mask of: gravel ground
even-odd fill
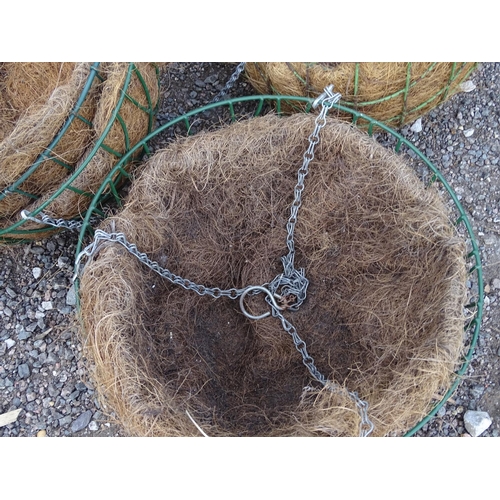
[[[0,247],[0,415],[19,409],[16,421],[0,428],[0,436],[124,436],[124,432],[100,406],[88,372],[88,363],[83,357],[75,323],[75,297],[71,282],[78,234],[66,231],[45,240],[17,246]],[[416,132],[409,125],[399,131],[417,146],[443,173],[468,213],[480,247],[485,284],[485,305],[480,335],[472,360],[461,384],[435,417],[418,431],[417,436],[469,436],[463,423],[466,410],[480,410],[488,413],[493,423],[480,435],[485,437],[498,436],[500,428],[500,235],[500,174],[498,165],[500,148],[500,63],[483,63],[471,77],[475,90],[460,93],[422,119],[422,131]],[[157,120],[161,124],[212,101],[225,84],[235,68],[235,64],[203,63],[173,63],[162,80],[163,100]],[[224,117],[212,111],[192,123],[192,132],[216,126]],[[241,78],[229,93],[231,97],[254,94],[251,87]],[[184,128],[180,126],[154,140],[153,151],[172,140]]]

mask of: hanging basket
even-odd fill
[[[347,123],[328,117],[306,179],[295,234],[296,266],[304,269],[309,282],[307,298],[297,311],[284,313],[303,340],[318,369],[340,390],[332,391],[315,384],[290,336],[276,317],[252,320],[244,316],[236,299],[203,295],[206,286],[229,289],[269,283],[282,269],[281,258],[286,252],[287,224],[298,172],[314,126],[315,115],[304,113],[282,118],[271,113],[177,141],[148,159],[119,212],[101,223],[100,230],[122,233],[136,247],[143,262],[116,242],[105,243],[86,263],[77,286],[82,337],[101,401],[130,435],[155,436],[207,435],[212,436],[357,436],[361,417],[348,391],[354,391],[369,404],[368,417],[374,425],[373,436],[412,435],[433,416],[454,391],[471,358],[481,323],[483,284],[478,248],[465,212],[442,175],[415,147],[384,125],[337,104],[337,109],[369,123],[368,130],[381,126],[394,140],[394,152]],[[257,116],[268,102],[281,109],[281,97],[264,96],[228,100],[218,104],[236,118],[235,107],[255,101]],[[424,184],[400,153],[402,145],[414,152],[429,174],[429,185]],[[189,131],[191,119],[215,106],[208,106],[169,122],[141,142],[143,148],[156,134],[183,123]],[[145,256],[181,278],[174,284],[144,264]],[[248,308],[257,313],[270,309],[260,295],[246,297]],[[78,253],[90,227],[89,219],[101,196],[98,190],[82,228]],[[105,181],[109,183],[121,167],[119,163]],[[297,104],[310,105],[311,99],[299,98]],[[466,279],[475,285],[467,295]]]
[[[28,109],[5,136],[0,147],[0,170],[1,174],[0,197],[0,243],[17,243],[46,237],[54,232],[54,228],[44,227],[22,217],[20,213],[24,210],[34,217],[41,212],[55,218],[70,219],[81,219],[94,195],[113,166],[139,141],[153,130],[155,114],[159,97],[159,67],[151,63],[73,63],[74,68],[67,78],[68,82],[54,89],[43,106],[31,107],[29,101],[23,105]],[[31,65],[24,73],[40,84],[43,78]],[[129,157],[126,171],[143,151],[137,149],[134,155]],[[114,177],[112,189],[116,189],[123,179],[121,175]],[[62,106],[61,94],[66,98],[63,110],[59,110]],[[51,120],[56,108],[58,120]],[[46,126],[50,117],[51,127]]]
[[[341,103],[370,116],[375,119],[393,127],[400,127],[416,119],[447,100],[459,90],[460,83],[464,81],[476,67],[476,63],[448,63],[444,62],[424,63],[399,62],[339,63],[298,63],[276,62],[262,63],[248,62],[245,68],[247,79],[257,91],[263,94],[269,94],[317,97],[327,85],[333,84],[336,91],[343,95]],[[287,107],[287,111],[297,111],[302,109],[295,100]],[[341,118],[349,119],[353,116],[348,113],[340,113]]]

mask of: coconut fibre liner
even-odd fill
[[[425,188],[402,159],[350,125],[327,118],[306,179],[295,231],[295,268],[304,268],[309,282],[306,299],[297,311],[283,313],[296,329],[319,371],[340,389],[325,388],[312,378],[292,340],[277,317],[252,320],[243,315],[237,300],[199,295],[165,280],[117,243],[107,242],[87,262],[80,281],[80,313],[84,342],[99,395],[129,434],[145,436],[178,436],[201,435],[191,418],[208,436],[358,436],[361,416],[346,390],[355,391],[369,404],[368,414],[375,427],[372,436],[401,435],[428,413],[434,398],[448,387],[463,347],[463,307],[465,295],[465,246],[449,222],[444,206],[434,188]],[[286,118],[269,115],[240,122],[222,129],[179,140],[150,158],[135,183],[121,212],[101,223],[102,230],[123,232],[129,242],[171,272],[204,286],[225,289],[267,284],[284,269],[280,258],[286,254],[286,229],[298,173],[316,117],[298,113]],[[270,310],[262,293],[245,297],[245,307],[256,316]]]

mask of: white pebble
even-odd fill
[[[32,269],[32,273],[35,279],[41,278],[40,277],[42,273],[42,269],[39,267],[35,267]]]
[[[422,122],[421,118],[418,118],[413,124],[410,128],[410,130],[417,133],[421,132],[422,128]]]
[[[75,289],[73,284],[68,291],[66,297],[66,304],[69,305],[76,305],[76,294]]]
[[[466,429],[472,437],[476,437],[483,433],[491,425],[492,421],[488,413],[480,411],[472,411],[470,410],[465,413],[464,418],[464,424]]]
[[[51,301],[45,301],[41,303],[41,305],[42,309],[47,310],[51,310],[53,309],[53,305]]]
[[[468,129],[465,129],[463,133],[465,137],[469,137],[473,135],[474,133],[474,129],[472,128]]]
[[[7,346],[8,349],[12,348],[16,343],[15,341],[9,338],[4,341]]]
[[[98,428],[98,424],[94,421],[91,421],[88,426],[89,430],[93,431],[97,431],[99,427]]]
[[[470,92],[474,90],[475,90],[476,86],[472,81],[468,80],[469,81],[462,82],[459,87],[460,91],[465,92]]]

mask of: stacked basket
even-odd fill
[[[317,97],[327,85],[333,84],[336,91],[342,94],[342,104],[352,109],[360,111],[379,121],[394,127],[399,127],[425,114],[448,99],[460,89],[460,85],[474,70],[476,63],[468,62],[373,62],[307,63],[273,62],[261,63],[246,63],[246,77],[259,93],[268,94]],[[298,110],[303,108],[295,101],[289,101],[288,110]],[[339,117],[351,119],[350,113],[339,112]]]
[[[22,218],[21,213],[24,209],[34,217],[41,212],[57,219],[81,218],[103,179],[120,158],[153,129],[155,113],[159,97],[159,66],[149,63],[3,63],[0,68],[0,244],[36,239],[51,234],[53,230]],[[114,181],[118,186],[122,176],[118,175]],[[141,155],[140,150],[129,162]]]

